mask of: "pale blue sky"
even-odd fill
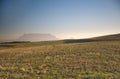
[[[15,36],[14,37],[21,35],[25,33],[49,33],[54,35],[58,37],[59,38],[81,38],[97,36],[106,34],[119,33],[120,33],[120,1],[118,0],[1,0],[0,3],[1,4],[0,17],[1,22],[0,25],[0,34],[1,38],[7,37],[8,38]]]

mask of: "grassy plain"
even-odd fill
[[[0,49],[0,79],[120,79],[120,42],[119,40],[113,41],[99,41],[85,42],[81,42],[67,43],[64,41],[43,42],[23,43],[13,43],[8,45],[8,46],[5,47],[5,44],[1,44]],[[12,46],[9,47],[9,45],[10,45],[14,45]]]

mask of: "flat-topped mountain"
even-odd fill
[[[25,34],[18,38],[17,41],[45,41],[56,40],[59,39],[54,36],[50,34],[46,34],[36,33],[33,33],[29,34]]]

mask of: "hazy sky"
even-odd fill
[[[58,37],[59,38],[81,38],[97,36],[106,34],[119,33],[120,33],[120,0],[0,0],[0,38],[12,38],[21,35],[25,33],[49,33],[54,35]]]

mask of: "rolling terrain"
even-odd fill
[[[98,37],[86,39],[70,40],[51,41],[33,42],[21,42],[15,41],[17,42],[11,42],[1,43],[0,46],[0,79],[120,79],[120,34],[115,34],[113,35],[109,35]]]

